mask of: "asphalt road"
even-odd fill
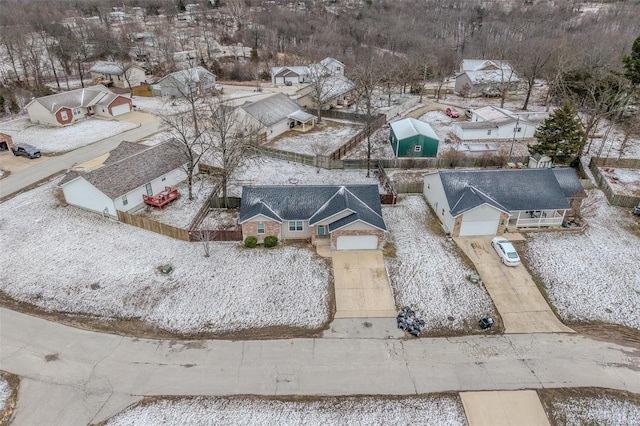
[[[77,425],[100,421],[118,412],[145,395],[333,395],[378,394],[403,395],[447,391],[532,389],[546,387],[569,387],[598,386],[640,393],[640,350],[569,334],[552,334],[485,336],[431,339],[346,339],[332,338],[252,341],[176,341],[139,339],[85,331],[0,308],[0,368],[22,377],[14,425]]]
[[[152,122],[143,124],[139,127],[104,139],[61,155],[51,157],[45,161],[24,169],[12,173],[7,177],[0,181],[0,199],[15,193],[55,174],[68,169],[77,164],[79,164],[104,154],[115,148],[121,141],[125,140],[133,142],[157,133],[161,128],[163,122],[159,120]]]

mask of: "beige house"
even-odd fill
[[[114,93],[102,85],[98,85],[87,88],[78,89],[33,99],[26,107],[31,122],[53,126],[62,126],[71,124],[88,116],[97,115],[107,117],[115,117],[130,112],[133,108],[132,99]]]
[[[96,84],[102,84],[108,87],[114,86],[118,88],[127,89],[141,85],[146,79],[146,77],[144,69],[134,64],[121,65],[111,62],[98,61],[90,69],[91,79]]]

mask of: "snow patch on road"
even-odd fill
[[[463,425],[467,423],[462,405],[458,398],[453,396],[439,396],[439,397],[387,399],[373,398],[325,398],[315,401],[287,401],[260,399],[220,398],[206,398],[202,397],[176,400],[161,400],[135,406],[119,414],[107,422],[108,426],[177,424],[186,425],[354,425],[408,424],[434,424],[446,426]]]
[[[426,332],[431,328],[444,328],[456,330],[465,330],[471,324],[475,325],[479,318],[494,315],[495,310],[489,296],[483,288],[468,281],[466,277],[474,272],[464,264],[460,258],[459,250],[453,241],[448,241],[442,236],[434,234],[426,224],[437,220],[427,206],[422,196],[406,196],[395,206],[383,206],[383,215],[389,231],[388,240],[394,244],[396,249],[396,257],[385,256],[385,261],[396,299],[396,303],[402,306],[409,306],[418,312],[426,322]]]

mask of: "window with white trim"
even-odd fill
[[[123,195],[122,198],[122,205],[124,206],[128,204],[128,200],[126,195]]]
[[[68,118],[68,116],[67,111],[63,111],[65,110],[61,111],[61,119],[63,120],[67,120]]]
[[[488,128],[487,135],[491,135],[491,131],[493,130],[489,129]]]
[[[264,223],[258,223],[257,226],[257,234],[265,234],[265,227]]]
[[[289,221],[289,231],[294,232],[299,232],[303,231],[303,226],[304,228],[303,221]]]
[[[423,147],[419,145],[415,145],[414,148],[414,152],[418,153],[421,152],[422,148]]]

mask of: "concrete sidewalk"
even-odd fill
[[[459,394],[470,426],[546,426],[550,424],[536,392],[532,390],[524,390],[520,391],[463,392]]]

